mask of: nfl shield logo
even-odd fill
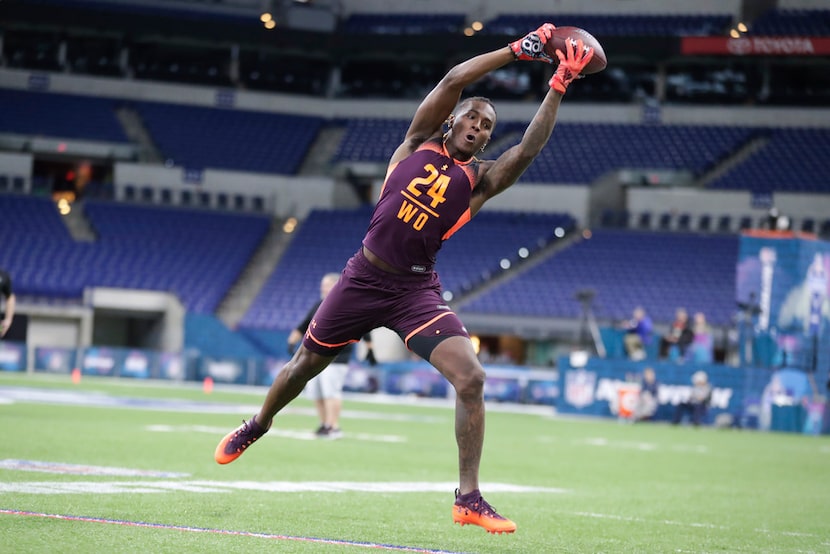
[[[594,402],[594,393],[597,377],[595,372],[580,369],[566,372],[565,377],[565,401],[570,404],[579,409],[587,407]]]

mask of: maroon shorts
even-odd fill
[[[398,333],[408,348],[427,359],[432,347],[445,338],[453,336],[469,336],[460,319],[441,298],[441,284],[436,272],[424,275],[400,275],[387,272],[375,266],[366,259],[361,248],[347,263],[338,282],[329,293],[314,315],[303,340],[306,349],[324,356],[333,356],[347,344],[359,341],[364,334],[378,327],[386,327]],[[412,339],[419,345],[428,344],[433,346],[414,346]]]

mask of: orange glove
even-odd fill
[[[553,63],[553,59],[544,51],[544,45],[550,38],[555,26],[550,23],[545,23],[536,30],[529,33],[524,37],[509,44],[516,60],[532,60],[543,61],[547,63]]]
[[[567,44],[567,54],[565,54],[559,49],[555,50],[560,63],[555,73],[549,82],[549,86],[562,94],[566,93],[567,88],[574,79],[578,78],[581,71],[585,68],[592,58],[594,53],[593,49],[589,47],[585,47],[581,39],[575,41],[572,39],[568,39]]]

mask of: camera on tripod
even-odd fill
[[[596,295],[596,291],[593,289],[580,289],[575,294],[575,298],[581,302],[586,303],[592,301]]]

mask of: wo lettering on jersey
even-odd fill
[[[434,210],[446,201],[445,193],[450,181],[450,177],[439,172],[433,164],[425,164],[426,176],[414,178],[401,193],[403,198],[397,217],[401,220],[412,225],[414,229],[420,231],[428,221],[430,216],[438,218],[441,216]],[[441,168],[447,169],[446,165]]]

